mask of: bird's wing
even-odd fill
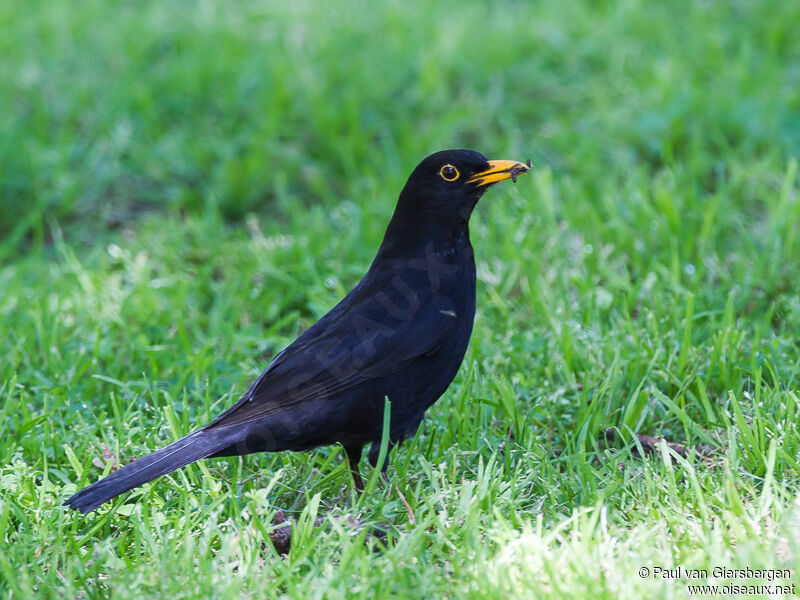
[[[209,424],[206,428],[224,427],[257,420],[291,409],[307,401],[324,397],[337,397],[370,380],[389,375],[409,361],[421,356],[435,352],[444,341],[453,334],[459,320],[448,297],[432,292],[426,281],[415,281],[414,273],[386,278],[386,285],[360,285],[319,321],[279,354],[238,402]]]

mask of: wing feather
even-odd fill
[[[290,410],[309,401],[323,397],[334,398],[347,393],[368,381],[389,375],[409,361],[435,351],[454,330],[457,322],[449,310],[448,298],[432,293],[422,300],[407,286],[386,286],[384,293],[359,293],[358,287],[335,308],[279,354],[275,358],[238,402],[209,424],[206,429],[226,427],[255,421]],[[405,305],[405,312],[396,308]]]

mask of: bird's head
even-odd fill
[[[517,176],[530,170],[530,160],[526,163],[510,160],[490,160],[478,152],[464,149],[453,149],[436,152],[423,159],[410,175],[400,197],[400,202],[420,213],[420,217],[425,215],[447,219],[468,220],[474,206],[486,190],[493,184],[510,178],[515,182]]]

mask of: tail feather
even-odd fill
[[[135,460],[113,473],[81,490],[66,500],[64,504],[83,513],[90,512],[102,504],[129,490],[182,467],[202,458],[206,458],[230,444],[228,440],[221,435],[198,430],[155,452]]]

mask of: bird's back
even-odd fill
[[[405,248],[401,255],[379,254],[365,276],[341,302],[277,356],[239,402],[208,426],[207,430],[243,426],[251,432],[235,453],[288,449],[297,450],[348,440],[376,441],[381,435],[384,397],[391,401],[391,438],[400,439],[414,433],[426,409],[439,398],[455,376],[468,345],[475,313],[475,264],[467,231],[463,235],[428,239],[417,248]]]

